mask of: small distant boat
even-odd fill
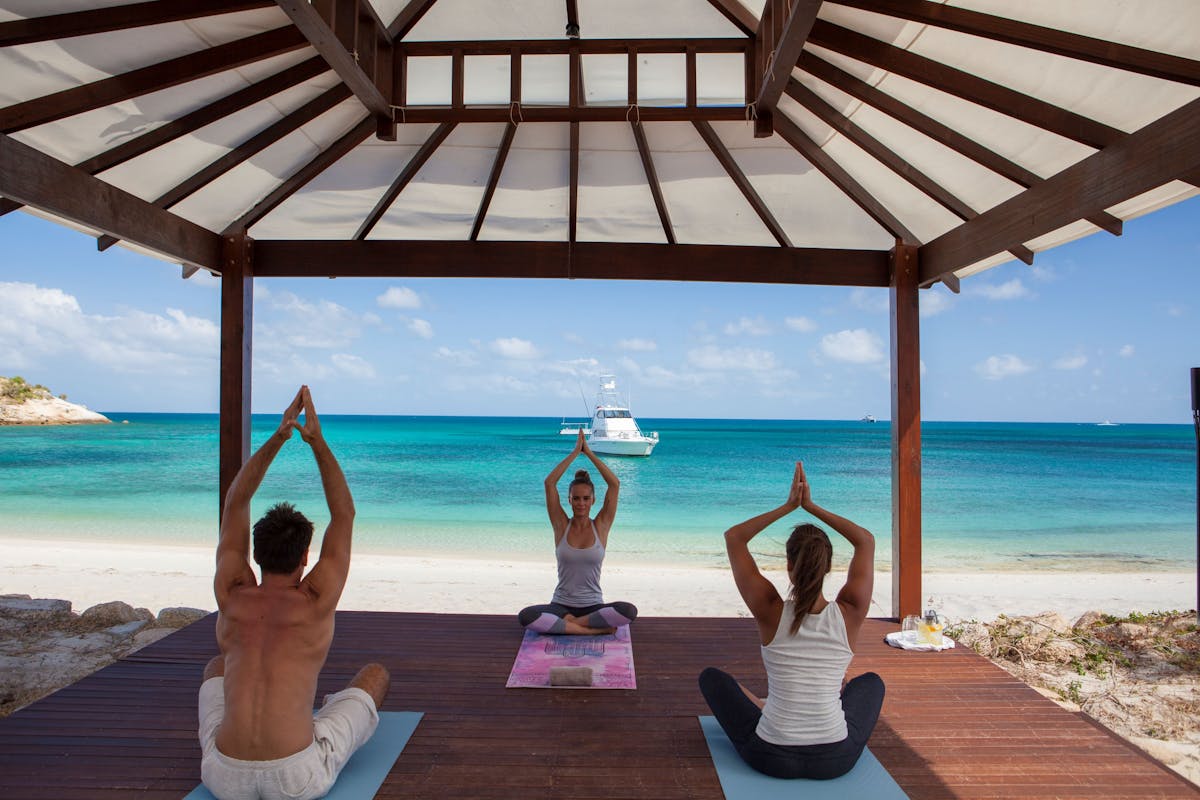
[[[585,435],[590,435],[591,430],[587,422],[567,422],[564,417],[561,423],[559,435],[577,436],[581,429]]]
[[[643,434],[632,415],[626,402],[622,402],[618,395],[614,375],[602,375],[589,431],[585,431],[590,448],[596,453],[631,456],[649,456],[659,441],[658,433]]]
[[[862,417],[861,421],[865,422],[874,423],[877,421],[874,415],[868,413]]]
[[[1115,423],[1107,419],[1102,422],[1095,424],[1098,426],[1118,426],[1120,423]]]

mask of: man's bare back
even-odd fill
[[[350,729],[330,730],[324,715],[335,707],[332,698],[313,721],[317,682],[333,638],[335,610],[348,575],[354,506],[345,478],[324,437],[307,387],[301,388],[272,436],[244,464],[229,488],[223,515],[213,588],[219,610],[216,635],[221,654],[208,662],[200,695],[202,776],[212,793],[228,797],[255,796],[257,783],[280,770],[304,771],[296,777],[321,795],[336,778],[337,771],[374,730],[391,678],[381,664],[367,664],[337,698],[350,716]],[[254,559],[262,570],[261,583],[250,564],[250,502],[277,453],[296,430],[311,448],[318,466],[331,518],[322,541],[318,562],[305,574],[313,524],[286,502],[275,505],[253,526]],[[288,757],[307,751],[301,763]]]

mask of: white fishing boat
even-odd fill
[[[611,375],[602,375],[589,431],[587,435],[589,445],[594,452],[601,454],[633,456],[649,456],[659,441],[658,433],[643,434],[631,413],[628,404],[621,400],[617,392],[615,378]]]
[[[860,421],[872,423],[876,422],[875,416],[869,413],[860,419],[862,420]]]
[[[568,422],[564,417],[560,426],[559,435],[577,436],[581,429],[586,436],[592,432],[587,422]]]

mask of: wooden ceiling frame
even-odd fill
[[[640,122],[630,122],[631,128],[638,150],[644,173],[668,244],[676,244],[676,239],[668,210],[644,130]]]
[[[0,23],[0,47],[12,46],[102,33],[269,7],[274,6],[274,0],[150,0],[152,1],[74,12],[48,15]]]
[[[510,122],[506,127],[497,150],[490,175],[480,202],[469,238],[472,241],[477,241],[493,197],[500,180],[506,160],[516,133],[517,127],[515,123]]]
[[[791,248],[793,246],[786,232],[773,215],[716,132],[708,122],[696,119],[693,124],[705,143],[772,235],[781,247]]]
[[[758,83],[758,92],[753,102],[756,138],[766,138],[773,134],[773,115],[790,78],[793,66],[798,61],[823,0],[798,0],[785,6],[777,0],[769,0],[755,37],[755,48],[765,55]],[[782,23],[775,32],[773,22],[778,17]]]
[[[293,26],[285,26],[101,80],[35,98],[0,109],[0,133],[13,133],[80,114],[137,97],[170,88],[299,49],[309,44]]]
[[[271,125],[248,138],[202,169],[162,194],[151,203],[157,207],[167,210],[304,125],[343,102],[351,96],[350,89],[343,84],[338,84]],[[98,241],[98,250],[106,250],[119,240],[115,237],[104,235]]]
[[[1013,242],[1026,242],[1063,227],[1096,210],[1109,208],[1200,169],[1200,99],[1196,99],[1117,142],[921,246],[920,284],[928,285],[947,272],[970,265],[1006,249]]]
[[[395,201],[399,195],[458,124],[451,122],[444,122],[434,131],[405,165],[393,182],[380,198],[373,209],[354,234],[353,239],[360,241],[365,239]]]
[[[436,0],[410,0],[387,28],[388,37],[397,45],[413,28],[430,8]]]
[[[396,125],[392,108],[393,42],[387,28],[376,15],[370,3],[358,0],[276,0],[277,4],[377,122],[377,138],[386,141],[395,141]]]

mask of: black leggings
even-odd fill
[[[626,602],[617,601],[580,607],[572,607],[556,603],[532,606],[526,608],[519,612],[518,619],[522,626],[537,633],[552,634],[562,634],[565,630],[565,616],[569,614],[584,621],[588,627],[597,628],[617,627],[631,623],[638,616],[636,606]]]
[[[777,745],[765,741],[758,736],[756,728],[762,712],[760,708],[748,698],[734,678],[721,670],[708,667],[699,676],[700,689],[718,722],[743,760],[755,770],[773,777],[788,778],[831,779],[849,772],[858,760],[877,722],[885,692],[883,681],[876,673],[870,672],[855,677],[843,687],[841,698],[847,726],[847,737],[839,742],[813,745]]]

